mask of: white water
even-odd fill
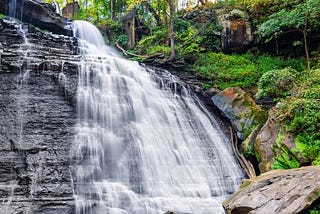
[[[89,213],[93,214],[106,213],[163,213],[169,210],[181,213],[224,213],[221,203],[229,194],[237,190],[240,180],[245,176],[232,155],[230,144],[216,123],[201,106],[184,88],[179,85],[179,80],[170,74],[163,73],[164,79],[156,75],[154,70],[148,71],[137,63],[123,59],[106,49],[101,36],[97,29],[89,23],[77,20],[73,25],[75,34],[86,40],[81,40],[82,63],[80,67],[78,89],[78,107],[79,121],[77,127],[77,134],[72,147],[73,179],[77,213]],[[162,84],[155,83],[155,79],[162,80]]]
[[[24,0],[9,0],[8,3],[8,9],[9,14],[8,14],[9,16],[17,19],[22,20],[23,14]]]

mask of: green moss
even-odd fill
[[[248,159],[253,156],[254,156],[254,153],[253,146],[249,144],[247,147],[246,151],[244,151],[244,156]]]
[[[261,156],[260,155],[256,150],[255,153],[254,153],[256,158],[258,162],[261,162]]]

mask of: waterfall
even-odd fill
[[[17,19],[22,20],[23,14],[24,0],[9,0],[8,5],[8,14],[9,16]]]
[[[73,169],[74,195],[76,199],[76,213],[88,213],[92,214],[107,213],[163,213],[167,211],[174,211],[180,213],[224,213],[221,202],[238,188],[240,180],[245,176],[232,154],[230,143],[214,120],[202,106],[200,101],[193,97],[176,77],[167,72],[162,72],[160,77],[156,70],[144,68],[137,63],[122,58],[107,48],[98,30],[92,25],[83,21],[74,21],[73,26],[75,35],[79,37],[80,51],[82,58],[79,69],[78,89],[77,93],[78,119],[76,134],[71,151],[71,161]]]

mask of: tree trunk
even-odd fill
[[[110,0],[110,8],[111,20],[114,21],[115,14],[114,13],[114,2],[115,4],[114,0]]]
[[[307,37],[307,33],[309,21],[309,15],[310,17],[309,11],[307,11],[305,17],[305,22],[304,29],[302,31],[304,43],[305,52],[306,56],[307,64],[307,71],[310,72],[310,60],[308,44]],[[308,0],[305,0],[305,4],[307,1]]]
[[[311,68],[310,67],[310,60],[309,51],[307,37],[307,32],[306,30],[302,30],[304,42],[305,54],[306,54],[307,68],[308,72],[309,72]]]
[[[130,47],[134,47],[135,45],[135,36],[136,38],[135,31],[136,30],[135,27],[136,23],[135,22],[135,15],[133,15],[132,26],[132,36],[131,34],[132,38],[132,46]]]
[[[170,56],[168,60],[169,61],[173,61],[175,59],[176,55],[174,47],[175,46],[174,41],[174,20],[175,4],[175,0],[169,0],[170,14],[170,25],[169,30],[170,46]]]

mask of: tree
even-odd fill
[[[174,35],[174,21],[175,5],[175,0],[168,0],[169,2],[170,18],[169,34],[170,44],[170,56],[168,60],[168,61],[172,61],[174,60],[176,56],[175,52]]]
[[[320,0],[306,0],[292,7],[288,7],[289,9],[285,8],[271,15],[267,21],[260,26],[258,31],[265,37],[269,36],[276,37],[278,34],[285,33],[295,30],[301,32],[303,36],[303,40],[306,58],[307,64],[307,70],[310,71],[310,59],[308,41],[308,33],[312,30],[318,27],[320,24],[319,20],[320,16]]]

